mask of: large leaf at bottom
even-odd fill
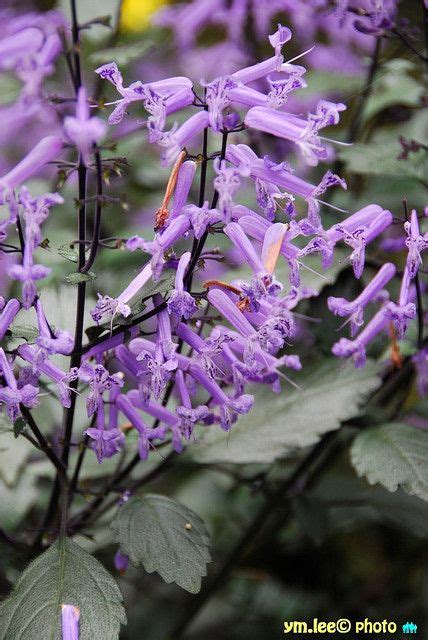
[[[120,625],[126,623],[126,617],[121,603],[122,599],[119,588],[112,577],[97,560],[68,538],[57,541],[45,552],[34,560],[24,571],[19,578],[12,593],[0,606],[0,639],[5,640],[61,640],[61,604],[72,604],[80,608],[79,640],[116,640],[119,636]]]
[[[379,385],[379,379],[372,364],[363,369],[357,370],[351,367],[343,368],[343,364],[333,360],[328,360],[297,381],[304,387],[302,391],[285,388],[277,396],[268,388],[255,395],[254,407],[248,415],[240,417],[229,433],[211,427],[205,438],[198,444],[192,447],[190,453],[196,461],[206,463],[220,462],[241,463],[270,463],[277,459],[285,456],[296,449],[316,443],[322,434],[339,428],[341,422],[350,418],[358,413],[359,406],[365,397]]]
[[[365,476],[370,484],[380,483],[390,491],[396,491],[399,486],[409,493],[428,501],[428,434],[423,431],[409,425],[398,423],[389,423],[363,432],[355,439],[351,451],[352,463],[360,476]]]
[[[114,531],[122,552],[128,555],[134,564],[142,564],[148,573],[156,571],[168,583],[174,582],[191,593],[197,593],[201,586],[201,577],[206,575],[206,564],[210,561],[209,538],[204,524],[200,518],[185,506],[165,496],[150,494],[132,497],[120,510],[111,525]]]

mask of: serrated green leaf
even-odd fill
[[[165,496],[150,494],[132,497],[126,504],[121,507],[111,525],[122,552],[128,555],[134,564],[142,564],[148,573],[157,572],[168,583],[174,582],[191,593],[196,593],[200,590],[202,577],[206,575],[206,564],[210,561],[209,538],[203,522],[197,515],[183,505]]]
[[[64,244],[60,246],[57,253],[67,260],[77,264],[78,260],[78,252],[70,247],[68,244]]]
[[[342,421],[352,418],[358,413],[361,402],[378,387],[380,380],[373,365],[368,365],[364,370],[357,370],[350,367],[343,369],[343,364],[329,359],[296,379],[304,390],[294,390],[287,387],[277,396],[268,388],[256,392],[254,406],[249,414],[240,417],[229,433],[225,433],[218,429],[210,429],[199,443],[190,448],[189,453],[196,462],[207,463],[226,462],[242,464],[249,463],[269,463],[293,453],[296,449],[316,443],[321,435],[329,431],[338,429]]]
[[[83,282],[92,281],[96,278],[96,274],[90,271],[86,273],[75,272],[71,273],[64,278],[65,282],[69,284],[75,285]]]
[[[358,435],[352,446],[351,453],[352,464],[360,476],[365,476],[370,485],[380,483],[390,491],[396,491],[400,486],[408,493],[428,501],[428,433],[411,426],[400,423],[390,423],[365,431]]]
[[[58,540],[45,552],[34,560],[24,571],[19,578],[11,594],[0,606],[0,637],[4,640],[61,640],[61,604],[72,604],[80,608],[79,640],[118,640],[120,625],[126,623],[120,590],[112,577],[97,560],[68,538]]]

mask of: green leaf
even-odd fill
[[[122,552],[128,555],[134,564],[142,564],[148,573],[157,572],[168,583],[174,582],[191,593],[199,592],[201,585],[201,577],[206,575],[206,564],[210,561],[209,538],[204,524],[200,518],[185,506],[165,496],[149,494],[134,497],[121,507],[111,525]]]
[[[365,431],[358,435],[353,444],[351,451],[351,460],[359,476],[365,476],[370,485],[379,483],[390,491],[396,491],[398,487],[402,487],[406,492],[428,501],[428,433],[411,426],[400,423],[390,423]]]
[[[120,590],[112,577],[97,560],[68,538],[58,540],[45,552],[34,560],[24,571],[19,578],[11,594],[0,606],[0,637],[4,640],[59,640],[61,636],[61,604],[72,604],[80,608],[79,640],[116,640],[119,636],[120,625],[126,623]]]
[[[113,48],[108,48],[92,53],[89,57],[90,62],[96,65],[99,65],[110,62],[114,60],[118,66],[124,66],[139,58],[147,52],[153,46],[153,42],[149,40],[138,41]]]
[[[349,147],[341,147],[339,153],[340,159],[347,164],[347,169],[353,173],[367,175],[387,175],[423,179],[426,171],[426,152],[422,149],[419,151],[411,154],[407,160],[400,160],[396,157],[401,153],[402,149],[397,139],[395,139],[389,134],[378,134],[372,142],[364,144],[362,143],[357,143]]]
[[[396,105],[411,107],[415,107],[420,106],[420,102],[424,93],[423,83],[419,83],[408,74],[415,68],[414,64],[407,60],[401,59],[393,59],[383,65],[383,70],[373,84],[373,90],[364,111],[364,115],[365,119],[369,119],[378,113],[386,109]]]
[[[322,434],[339,428],[342,421],[352,418],[358,413],[361,402],[378,387],[380,381],[373,365],[367,365],[366,369],[358,370],[348,367],[343,370],[343,364],[329,359],[296,379],[303,388],[302,392],[286,387],[279,396],[266,388],[255,394],[254,406],[249,414],[240,417],[229,433],[225,433],[218,429],[210,429],[203,440],[190,448],[190,454],[196,462],[207,463],[227,462],[240,464],[251,463],[270,463],[279,458],[283,458],[298,449],[316,443]]]
[[[93,272],[90,271],[86,273],[75,272],[71,273],[65,277],[65,281],[69,284],[75,285],[83,282],[92,281],[97,277]]]
[[[15,324],[10,327],[8,333],[11,337],[16,339],[22,338],[30,342],[34,342],[38,336],[39,332],[37,328],[30,325],[21,325]]]
[[[60,246],[57,253],[67,260],[77,264],[78,260],[78,252],[70,247],[68,244],[64,244]]]
[[[23,432],[26,427],[26,423],[24,419],[21,417],[20,417],[14,422],[13,427],[14,438],[18,438],[21,433]]]

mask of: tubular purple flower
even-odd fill
[[[54,160],[63,147],[63,141],[57,136],[47,136],[38,143],[27,156],[22,159],[12,170],[0,178],[0,190],[3,192],[12,190],[18,187],[30,177],[36,173],[47,163]]]
[[[6,70],[11,69],[19,62],[21,58],[26,58],[30,55],[36,52],[42,47],[44,40],[44,35],[40,29],[30,27],[0,40],[0,68]]]
[[[360,278],[363,272],[365,260],[365,247],[393,223],[393,218],[391,212],[384,210],[373,220],[369,226],[365,227],[358,227],[351,232],[344,232],[343,239],[348,246],[352,247],[353,251],[349,259],[353,267],[355,277]]]
[[[211,289],[207,295],[209,301],[227,320],[233,326],[245,337],[249,337],[254,336],[256,332],[250,323],[243,314],[223,291],[219,289]]]
[[[393,322],[397,332],[398,339],[402,339],[407,331],[409,321],[415,318],[417,314],[416,306],[413,301],[414,297],[414,293],[411,289],[412,277],[411,279],[412,265],[411,258],[409,253],[401,282],[400,293],[398,303],[390,302],[386,305],[386,311],[390,319]]]
[[[309,115],[307,121],[290,114],[282,112],[274,112],[271,108],[253,107],[247,112],[244,122],[248,126],[294,142],[300,149],[308,164],[316,167],[319,159],[327,159],[327,150],[318,134],[320,128],[337,123],[339,119],[338,112],[346,108],[342,103],[337,104],[320,101],[317,108],[317,115]]]
[[[85,87],[80,87],[77,95],[76,112],[75,117],[67,116],[64,120],[64,131],[69,140],[75,144],[78,149],[85,164],[88,165],[91,158],[92,147],[102,140],[106,132],[106,124],[99,118],[89,116],[89,108],[86,91]]]
[[[407,234],[406,243],[408,250],[408,255],[406,264],[406,268],[408,269],[410,278],[414,279],[416,276],[420,266],[422,263],[421,252],[428,247],[428,240],[420,234],[418,218],[416,210],[412,210],[410,222],[405,222],[404,227]]]
[[[362,325],[364,321],[364,308],[369,302],[373,301],[386,284],[395,276],[396,270],[395,266],[391,263],[387,263],[382,266],[378,272],[361,293],[360,295],[351,302],[343,298],[331,297],[327,299],[328,308],[336,315],[342,316],[350,316],[348,321],[351,323],[351,335],[354,336]]]
[[[129,250],[133,251],[139,248],[152,255],[151,263],[152,277],[155,282],[159,279],[165,263],[164,254],[167,249],[186,234],[190,226],[190,222],[186,215],[180,215],[171,221],[169,225],[160,233],[155,236],[154,240],[149,242],[138,236],[134,236],[127,241],[126,245]]]
[[[26,243],[24,250],[23,261],[23,265],[14,265],[8,269],[8,274],[10,278],[23,282],[22,291],[22,301],[24,309],[29,309],[33,303],[34,299],[37,294],[37,289],[35,283],[39,280],[43,279],[50,273],[51,269],[43,266],[44,265],[33,265],[33,248],[30,243]]]
[[[6,304],[3,308],[0,317],[0,340],[2,340],[6,332],[12,323],[14,319],[18,313],[21,307],[20,302],[16,299],[12,297]]]
[[[62,640],[79,640],[79,628],[80,610],[77,606],[70,604],[61,604],[61,618],[62,636]]]
[[[17,418],[21,415],[20,406],[21,403],[28,408],[32,408],[38,405],[38,395],[39,389],[31,384],[26,384],[19,389],[11,366],[3,349],[0,347],[0,371],[5,381],[6,386],[0,388],[0,404],[4,403],[6,407],[6,412],[11,422],[15,422]]]
[[[276,32],[269,36],[269,41],[271,45],[274,49],[277,62],[276,63],[276,71],[281,71],[281,66],[284,60],[282,53],[281,53],[283,45],[291,39],[292,33],[290,29],[279,24]]]
[[[192,317],[197,310],[197,306],[193,297],[184,289],[184,278],[186,271],[191,259],[191,252],[185,252],[180,258],[177,269],[175,279],[175,288],[167,302],[167,305],[169,313],[178,316],[178,318],[184,317],[186,320]]]
[[[127,568],[128,570],[129,562],[129,558],[130,557],[125,554],[124,554],[119,550],[115,553],[114,560],[114,564],[116,569],[119,573],[121,576],[125,575]]]
[[[36,313],[38,322],[39,334],[36,340],[36,344],[48,354],[56,354],[69,355],[73,349],[74,344],[74,340],[69,332],[58,329],[52,330],[47,321],[40,299],[38,299],[35,304]]]
[[[170,213],[169,219],[171,220],[177,217],[181,212],[187,200],[192,184],[197,167],[196,162],[188,160],[183,163],[180,168],[174,193],[173,202]]]
[[[224,215],[215,208],[210,210],[208,201],[206,201],[201,208],[195,205],[187,205],[183,210],[183,212],[189,219],[196,239],[200,239],[205,232],[208,226],[224,220]]]
[[[387,327],[390,321],[385,308],[381,308],[369,322],[360,334],[354,340],[350,340],[346,338],[341,338],[338,342],[333,345],[332,352],[335,356],[342,357],[353,357],[354,363],[357,368],[363,367],[366,362],[366,347],[377,335]]]
[[[207,127],[209,123],[209,115],[204,109],[192,116],[183,124],[178,128],[173,129],[169,132],[164,133],[158,141],[159,145],[166,149],[162,154],[161,159],[162,166],[168,166],[174,163],[178,155],[186,145],[190,141]]]
[[[120,394],[115,401],[119,409],[132,424],[138,432],[138,448],[140,457],[142,460],[146,460],[148,456],[152,439],[162,439],[165,437],[166,429],[165,427],[150,428],[143,420],[131,403],[129,399],[126,395]]]
[[[105,422],[104,405],[101,397],[98,402],[98,408],[96,418],[96,422],[97,426],[88,428],[84,433],[90,437],[92,441],[91,446],[96,455],[98,463],[102,463],[104,459],[112,457],[122,449],[125,441],[125,437],[122,431],[117,428],[105,429]]]
[[[117,298],[112,298],[108,296],[102,296],[98,292],[98,300],[96,306],[91,312],[92,317],[95,322],[99,323],[105,314],[112,315],[112,321],[114,317],[118,312],[124,317],[128,317],[131,312],[131,308],[127,303],[135,296],[150,279],[153,276],[151,264],[147,263],[144,267],[125,289]]]
[[[150,95],[157,94],[162,98],[167,98],[175,93],[183,90],[192,88],[192,82],[188,79],[184,77],[172,77],[145,85],[139,81],[133,83],[128,87],[123,87],[123,78],[116,64],[113,62],[101,66],[94,71],[96,73],[113,84],[123,98],[112,103],[116,105],[115,109],[110,115],[108,120],[109,124],[114,125],[120,123],[124,116],[127,108],[131,102],[150,99]],[[183,95],[180,95],[180,108],[191,102],[183,102]],[[151,108],[150,101],[146,105]]]
[[[239,250],[244,258],[249,264],[254,273],[262,273],[266,271],[252,244],[244,232],[243,229],[239,224],[232,222],[224,227],[224,232]]]

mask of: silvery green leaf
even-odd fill
[[[358,435],[353,444],[351,451],[351,459],[353,465],[360,476],[365,476],[370,485],[378,483],[390,491],[396,491],[400,486],[408,493],[428,501],[428,434],[424,431],[402,423],[389,423],[364,431]]]
[[[18,579],[11,595],[0,604],[0,637],[4,640],[61,640],[61,604],[72,604],[80,609],[79,640],[115,640],[119,638],[120,625],[126,623],[121,594],[117,584],[101,563],[68,538],[63,538],[58,540],[46,551],[30,563]]]
[[[207,430],[205,437],[197,444],[189,448],[189,453],[196,462],[207,463],[227,462],[243,464],[248,463],[270,463],[277,459],[285,457],[300,448],[316,443],[322,434],[339,428],[342,422],[351,418],[358,414],[361,403],[380,385],[380,380],[373,365],[369,365],[364,369],[357,370],[349,366],[344,369],[342,363],[330,359],[315,367],[307,367],[304,374],[292,377],[302,386],[302,391],[293,389],[285,383],[281,393],[277,396],[268,388],[256,390],[254,406],[249,414],[239,417],[228,434],[217,428]]]
[[[122,552],[128,555],[135,565],[142,564],[148,573],[157,572],[168,583],[174,582],[191,593],[196,593],[200,590],[202,577],[206,575],[206,564],[210,561],[209,538],[204,524],[200,518],[185,506],[165,496],[150,494],[133,496],[126,504],[121,507],[111,525]]]

